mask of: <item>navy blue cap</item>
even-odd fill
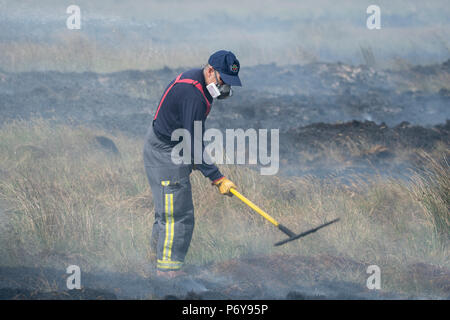
[[[235,55],[231,51],[221,50],[211,55],[208,61],[209,65],[211,65],[214,69],[218,71],[224,83],[233,86],[242,86],[241,82],[238,76],[239,71],[240,67],[240,64]]]

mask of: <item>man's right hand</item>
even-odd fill
[[[222,177],[222,178],[214,182],[214,186],[215,184],[218,188],[220,193],[224,195],[227,195],[232,196],[231,192],[230,194],[230,189],[233,188],[237,189],[236,185],[231,181],[225,177]]]

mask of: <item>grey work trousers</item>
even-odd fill
[[[155,218],[153,226],[151,243],[152,247],[156,252],[157,263],[156,264],[157,270],[164,271],[177,270],[181,268],[189,248],[194,227],[194,212],[190,180],[189,176],[192,171],[192,165],[175,165],[171,159],[171,152],[173,147],[159,139],[155,134],[151,125],[146,137],[146,142],[144,148],[144,163],[147,176],[153,196],[155,211]]]

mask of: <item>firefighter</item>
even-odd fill
[[[147,133],[144,149],[144,165],[153,196],[155,209],[155,216],[151,241],[152,247],[156,252],[156,274],[161,277],[172,278],[185,274],[181,269],[190,244],[194,227],[194,211],[190,180],[190,175],[193,169],[197,169],[216,186],[221,194],[228,195],[231,187],[236,188],[235,184],[224,176],[214,164],[208,164],[203,160],[194,166],[194,152],[191,152],[192,163],[175,164],[171,157],[172,149],[180,141],[172,141],[171,137],[174,130],[183,128],[189,131],[191,138],[191,146],[194,146],[194,121],[201,121],[202,126],[201,149],[202,156],[204,147],[203,142],[204,123],[210,111],[214,98],[224,99],[232,95],[231,86],[241,86],[241,82],[238,76],[240,65],[235,55],[231,51],[220,50],[211,55],[206,66],[202,68],[188,70],[177,76],[166,88],[160,101],[153,120]]]

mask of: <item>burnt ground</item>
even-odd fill
[[[404,122],[389,128],[385,123],[377,124],[372,121],[354,121],[337,124],[317,123],[303,127],[290,129],[281,136],[280,157],[281,161],[280,168],[283,175],[303,175],[310,174],[320,177],[328,176],[343,177],[354,174],[373,174],[401,178],[405,178],[410,175],[413,170],[423,165],[422,161],[415,151],[420,150],[430,152],[439,145],[444,146],[448,150],[450,139],[450,120],[445,123],[428,128]],[[330,155],[330,150],[335,153]]]
[[[391,70],[377,70],[363,66],[352,66],[339,63],[316,63],[303,66],[278,67],[274,64],[240,69],[244,88],[237,88],[233,98],[215,103],[207,122],[208,127],[223,128],[280,128],[280,174],[285,175],[346,176],[353,173],[385,174],[391,176],[408,175],[409,169],[421,164],[413,151],[419,149],[430,151],[439,145],[448,151],[450,123],[450,59],[440,64],[425,66],[412,66],[399,71]],[[336,257],[327,256],[311,257],[282,257],[290,262],[282,265],[276,263],[276,257],[252,257],[201,267],[192,267],[190,278],[168,284],[151,276],[147,278],[130,274],[82,272],[84,290],[68,292],[65,286],[66,269],[18,268],[0,267],[0,299],[93,299],[176,298],[207,299],[331,299],[338,298],[383,299],[410,298],[399,293],[372,293],[364,286],[367,276],[364,265]],[[0,126],[14,119],[29,119],[37,116],[75,124],[91,125],[107,130],[113,140],[115,131],[143,139],[164,87],[182,70],[164,69],[156,71],[126,71],[108,74],[43,72],[9,73],[0,71]],[[406,267],[405,276],[410,271],[415,273],[417,280],[441,288],[440,298],[450,296],[450,271],[427,265],[416,264]],[[348,283],[332,277],[324,268],[328,265],[355,270],[355,274],[361,274],[361,281]]]
[[[425,66],[412,66],[398,70],[378,70],[364,66],[353,66],[340,63],[314,63],[302,66],[287,66],[279,67],[273,64],[241,69],[241,76],[244,86],[235,90],[235,96],[229,100],[215,102],[207,122],[207,127],[223,129],[229,128],[280,129],[280,173],[287,175],[344,175],[350,173],[383,173],[389,175],[404,175],[416,162],[402,151],[420,148],[429,151],[440,141],[448,145],[449,139],[450,99],[450,59],[440,64]],[[45,72],[8,73],[0,71],[0,125],[13,119],[27,119],[37,116],[76,124],[81,123],[106,129],[112,133],[119,131],[128,135],[144,137],[162,93],[168,82],[181,71],[167,68],[156,71],[125,71],[108,74]],[[331,158],[326,148],[339,149],[339,159]]]
[[[352,66],[339,63],[335,64],[317,63],[301,66],[278,67],[274,65],[264,65],[241,69],[241,76],[244,86],[236,89],[234,98],[215,102],[207,122],[210,127],[221,128],[278,128],[282,131],[320,122],[331,123],[339,121],[367,120],[394,126],[404,121],[423,126],[439,124],[449,118],[450,89],[448,83],[450,79],[450,60],[438,65],[412,67],[404,71],[376,70],[362,66]],[[0,123],[16,118],[29,118],[35,115],[50,117],[54,116],[64,120],[71,119],[75,122],[94,123],[110,129],[116,129],[140,136],[144,135],[164,89],[169,81],[182,71],[166,68],[158,71],[125,71],[108,74],[45,72],[8,73],[0,71]]]
[[[188,276],[169,281],[160,279],[153,276],[145,277],[131,274],[104,272],[97,273],[81,272],[82,290],[68,290],[66,286],[67,275],[64,269],[32,268],[22,267],[18,268],[0,267],[0,299],[169,299],[293,299],[297,300],[344,299],[403,299],[442,298],[425,293],[418,295],[410,295],[380,290],[369,290],[365,285],[367,266],[345,258],[326,255],[311,257],[284,255],[275,255],[270,257],[260,256],[236,259],[203,267],[191,266],[186,269]],[[450,270],[423,264],[409,265],[405,273],[407,277],[414,272],[414,280],[439,288],[443,296],[450,298]],[[359,281],[351,282],[341,280],[336,276],[330,275],[330,270],[344,269],[357,275]],[[281,258],[285,262],[280,264]]]

